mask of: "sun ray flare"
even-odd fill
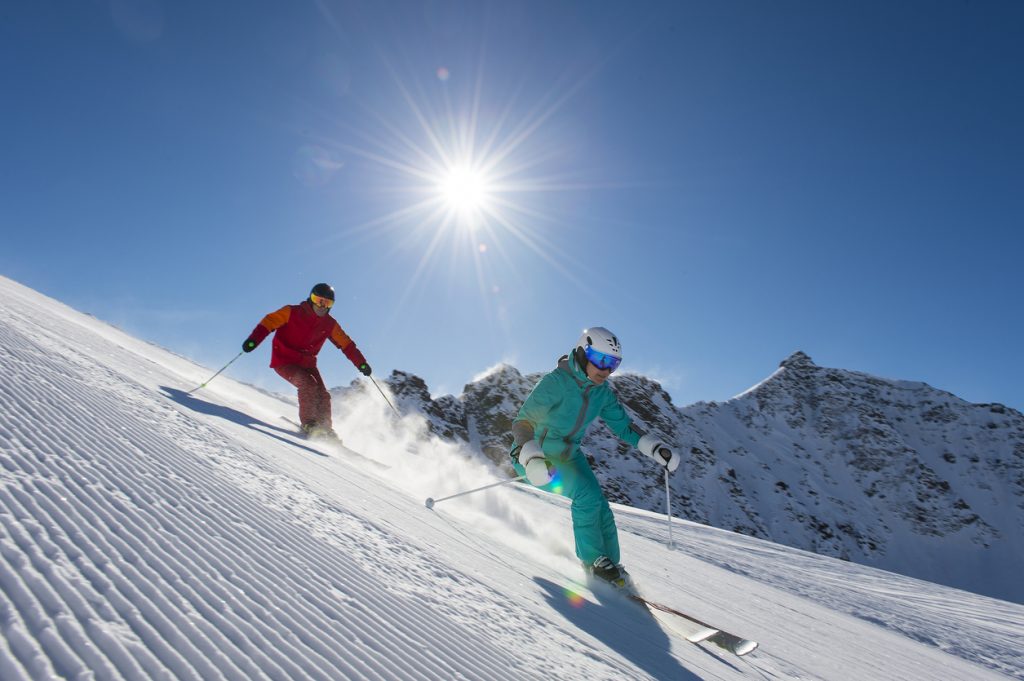
[[[348,224],[338,234],[365,243],[379,237],[390,243],[389,263],[416,258],[401,276],[404,283],[391,320],[397,325],[406,306],[421,303],[432,279],[447,276],[449,296],[465,296],[466,289],[475,289],[484,314],[491,317],[504,280],[528,289],[535,278],[522,275],[541,266],[555,272],[572,286],[584,291],[586,266],[574,254],[573,240],[585,230],[557,208],[571,192],[584,192],[601,184],[581,180],[585,172],[565,167],[573,157],[573,149],[542,130],[591,77],[592,73],[574,82],[566,76],[556,80],[539,98],[523,103],[527,78],[511,85],[503,102],[487,100],[482,62],[472,80],[458,90],[448,75],[433,88],[416,79],[403,80],[392,62],[385,63],[406,121],[397,109],[360,105],[371,115],[372,127],[359,129],[343,120],[337,121],[347,132],[329,147],[367,164],[367,188],[386,210],[378,217]]]

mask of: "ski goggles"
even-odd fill
[[[310,294],[310,301],[314,305],[327,308],[331,308],[335,302],[328,298],[321,296]]]
[[[585,354],[588,361],[599,369],[613,372],[617,369],[621,362],[621,358],[595,350],[592,346],[585,347]]]

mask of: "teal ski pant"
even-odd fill
[[[556,471],[553,480],[540,488],[572,499],[571,512],[575,542],[575,551],[578,558],[587,565],[591,565],[599,556],[605,556],[618,565],[620,561],[620,551],[616,526],[612,512],[598,481],[582,451],[577,448],[567,461],[547,459]],[[518,475],[525,475],[525,469],[516,461],[514,467]]]

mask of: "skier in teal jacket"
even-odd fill
[[[679,457],[658,440],[637,428],[605,381],[622,361],[621,346],[616,336],[602,326],[584,330],[571,354],[561,357],[556,368],[541,379],[522,406],[512,426],[514,441],[510,454],[515,469],[535,486],[572,498],[571,510],[576,553],[588,574],[621,588],[629,588],[629,575],[621,565],[617,529],[609,504],[580,446],[587,427],[598,416],[618,438],[636,447],[671,472],[678,467]]]

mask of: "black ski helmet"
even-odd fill
[[[317,283],[311,290],[310,297],[314,295],[334,301],[335,297],[334,289],[328,283]]]

